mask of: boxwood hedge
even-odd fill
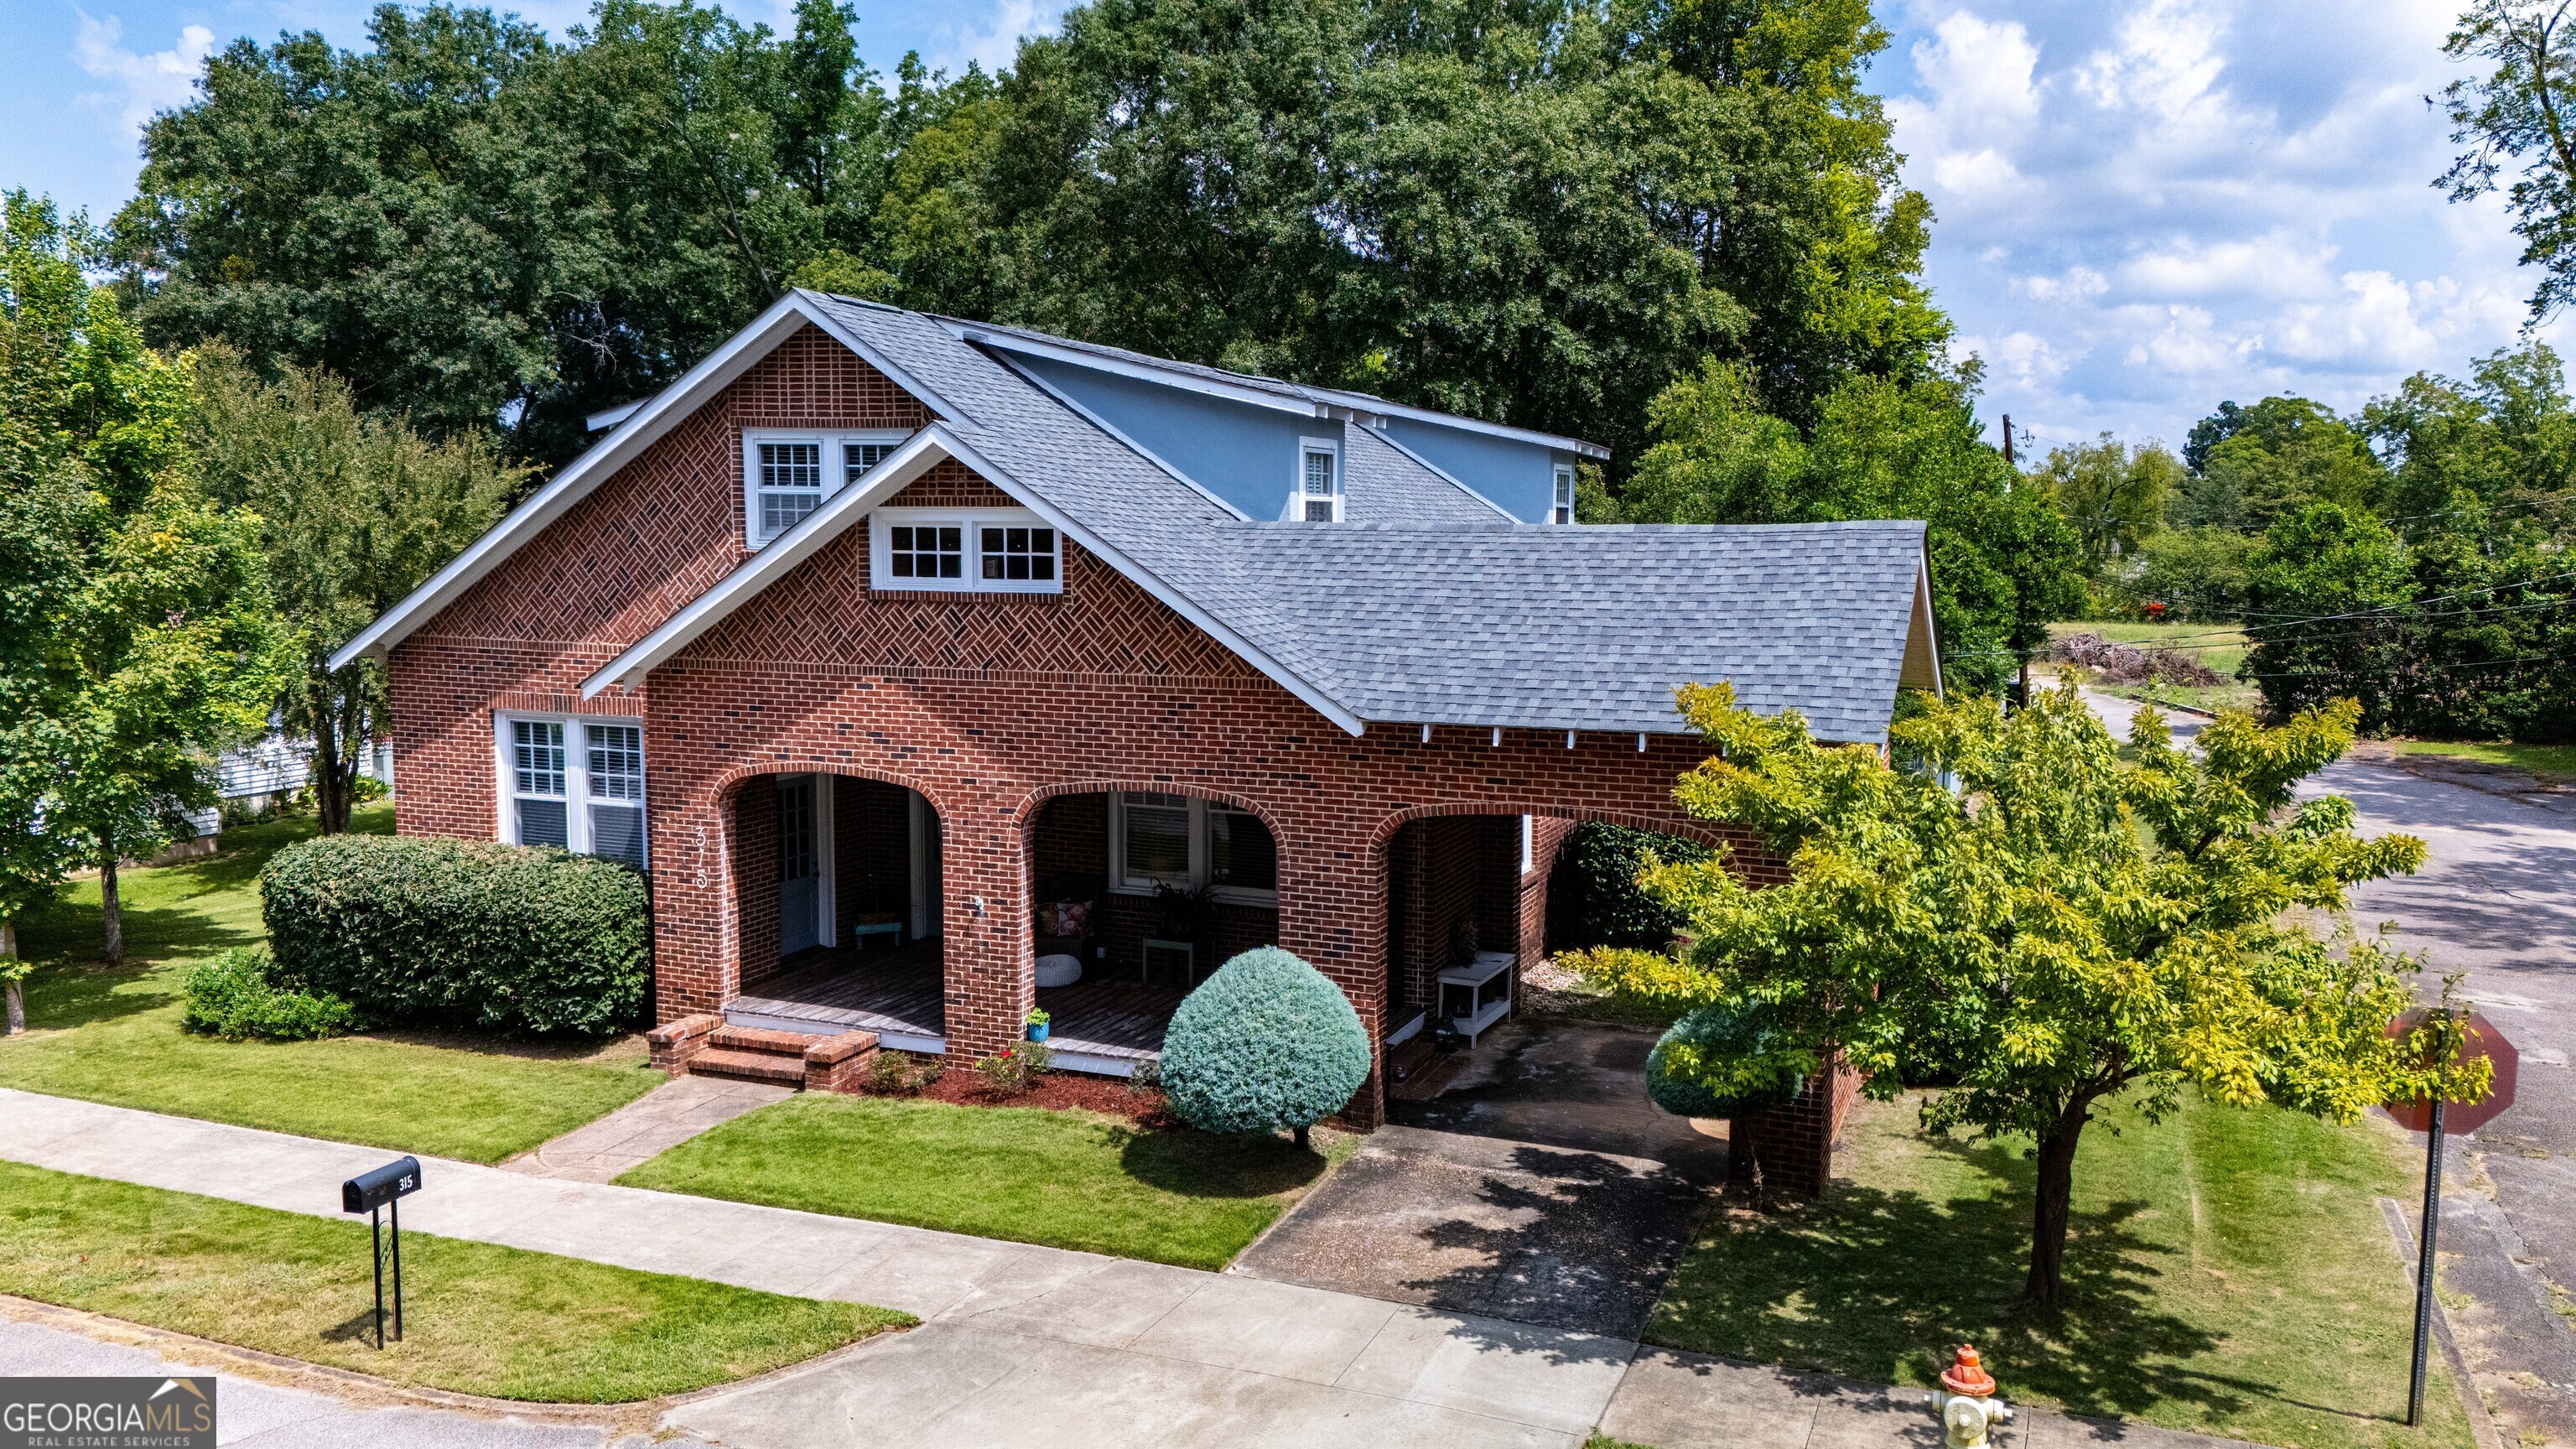
[[[460,840],[339,835],[313,839],[277,853],[262,872],[263,911],[274,955],[276,984],[336,994],[374,1023],[455,1026],[536,1033],[610,1034],[639,1021],[649,987],[649,903],[645,879],[624,865],[556,850]]]

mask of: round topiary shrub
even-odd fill
[[[1289,1127],[1304,1146],[1309,1126],[1343,1107],[1367,1079],[1372,1057],[1367,1032],[1344,994],[1310,964],[1277,947],[1262,947],[1233,958],[1188,995],[1170,1021],[1162,1050],[1161,1079],[1168,1101],[1179,1117],[1206,1132],[1265,1133]]]
[[[1767,1009],[1757,1004],[1721,1003],[1695,1008],[1677,1020],[1650,1051],[1645,1069],[1649,1097],[1667,1112],[1691,1118],[1730,1118],[1794,1101],[1814,1068],[1801,1054],[1777,1051],[1777,1033]]]
[[[332,834],[281,850],[262,871],[263,915],[274,951],[274,984],[340,997],[371,1022],[541,1033],[609,1034],[632,1026],[643,1013],[651,970],[648,886],[639,873],[615,862],[556,850],[452,839]]]

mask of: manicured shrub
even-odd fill
[[[1174,1112],[1192,1125],[1211,1132],[1250,1133],[1292,1128],[1302,1146],[1310,1124],[1342,1108],[1366,1079],[1372,1059],[1368,1035],[1345,995],[1319,972],[1292,953],[1265,946],[1232,958],[1184,1000],[1169,1023],[1162,1051],[1159,1081]]]
[[[1708,858],[1709,847],[1693,840],[1594,821],[1581,824],[1572,832],[1559,859],[1558,876],[1563,894],[1551,902],[1551,916],[1567,923],[1552,933],[1556,947],[1628,946],[1664,950],[1685,922],[1681,914],[1645,896],[1635,882],[1649,850],[1665,863],[1694,862]]]
[[[1677,1115],[1696,1118],[1730,1118],[1793,1101],[1816,1066],[1802,1054],[1775,1050],[1776,1036],[1763,1007],[1722,1002],[1697,1008],[1680,1017],[1650,1051],[1646,1068],[1647,1093],[1658,1106]]]
[[[377,1023],[461,1026],[536,1033],[610,1034],[635,1024],[645,1004],[650,972],[648,894],[644,878],[623,865],[555,850],[446,839],[334,835],[279,851],[262,873],[263,905],[280,983],[342,995]]]
[[[360,1023],[350,1002],[328,993],[279,987],[272,979],[273,960],[267,947],[231,948],[192,968],[186,979],[181,1023],[187,1031],[230,1039],[315,1040],[352,1030]]]

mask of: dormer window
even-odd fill
[[[1554,467],[1554,498],[1551,521],[1556,524],[1571,524],[1574,520],[1575,471],[1571,466],[1561,464]]]
[[[897,449],[911,434],[896,429],[859,432],[808,432],[761,430],[744,434],[744,520],[747,546],[758,550],[817,510],[825,499],[863,476]]]
[[[1327,523],[1340,521],[1342,496],[1337,443],[1330,439],[1301,439],[1298,484],[1292,517],[1305,522]]]

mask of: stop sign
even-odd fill
[[[2513,1105],[2519,1054],[2499,1029],[2481,1014],[2473,1013],[2466,1018],[2462,1062],[2483,1058],[2493,1063],[2492,1086],[2487,1096],[2473,1104],[2451,1099],[2445,1104],[2445,1133],[2469,1133],[2486,1124]],[[2410,1131],[2425,1132],[2431,1129],[2431,1103],[2427,1097],[2385,1103],[2387,1114]],[[2390,1035],[2401,1035],[2423,1022],[2430,1010],[2419,1008],[2400,1015],[2388,1028]]]

